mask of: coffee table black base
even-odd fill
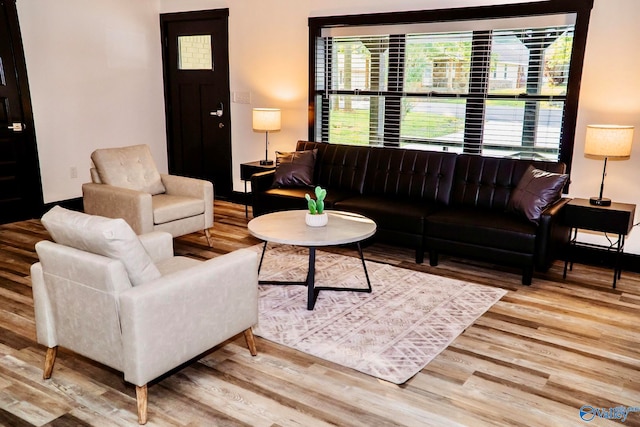
[[[308,295],[307,310],[313,310],[320,291],[346,291],[371,293],[372,289],[360,243],[358,241],[357,246],[360,258],[362,262],[367,284],[367,288],[326,287],[325,286],[319,287],[315,287],[315,257],[316,247],[309,247],[309,259],[307,276],[305,281],[298,282],[294,281],[268,281],[260,280],[258,284],[265,285],[283,285],[287,286],[291,285],[306,286]],[[266,241],[263,246],[258,272],[260,272],[267,244]]]

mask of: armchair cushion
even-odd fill
[[[101,183],[148,193],[153,195],[157,194],[164,193],[165,189],[149,148],[146,144],[117,148],[100,149],[96,150],[91,154],[91,158],[96,168]]]
[[[197,198],[177,196],[166,194],[159,194],[152,197],[154,224],[163,224],[169,222],[202,214],[205,212],[205,201],[201,198]]]
[[[161,277],[160,272],[129,225],[122,219],[111,219],[68,210],[56,205],[43,216],[41,221],[50,234],[54,241],[60,244],[121,261],[124,265],[132,285],[136,286]]]

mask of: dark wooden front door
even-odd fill
[[[0,224],[34,217],[38,215],[42,205],[42,192],[30,101],[24,56],[18,23],[15,0],[0,1]]]
[[[169,169],[170,173],[209,180],[213,182],[216,196],[229,195],[232,190],[231,136],[228,50],[228,9],[210,11],[161,14],[162,39],[164,44],[163,55]]]

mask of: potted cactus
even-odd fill
[[[308,203],[309,212],[306,213],[305,220],[307,225],[317,227],[326,225],[328,221],[328,217],[324,209],[324,200],[327,193],[326,189],[322,189],[319,185],[315,189],[316,200],[312,199],[309,194],[305,194],[305,197]]]

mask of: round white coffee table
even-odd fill
[[[307,286],[308,297],[307,310],[313,310],[319,292],[326,290],[336,291],[371,292],[371,287],[361,247],[360,242],[374,235],[376,230],[376,225],[373,220],[358,214],[340,211],[325,211],[328,215],[328,222],[326,226],[320,227],[311,227],[306,225],[305,220],[306,210],[294,210],[277,212],[266,214],[253,219],[248,224],[248,230],[254,236],[265,241],[260,262],[259,270],[260,270],[266,248],[268,242],[309,247],[309,267],[306,280],[302,282],[260,281],[259,284],[300,285]],[[342,245],[356,242],[367,282],[367,288],[315,287],[315,247]]]

